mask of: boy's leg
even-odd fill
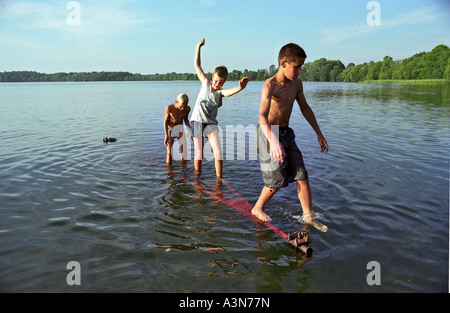
[[[215,164],[216,174],[217,178],[222,178],[223,168],[223,157],[222,148],[220,143],[220,139],[217,132],[215,131],[210,134],[209,133],[208,139],[211,145],[214,154]]]
[[[167,151],[166,156],[166,163],[170,165],[171,163],[172,165],[172,149],[174,142],[174,138],[170,136],[169,137],[169,141],[167,146],[166,147]]]
[[[187,142],[186,137],[184,133],[185,132],[180,132],[178,139],[178,142],[180,146],[181,156],[181,162],[186,162],[187,158]]]
[[[308,180],[297,180],[297,193],[303,210],[303,214],[305,215],[309,214],[313,214],[312,207],[311,192],[309,182]]]
[[[279,189],[271,188],[264,186],[264,187],[257,202],[251,211],[253,215],[254,215],[259,219],[263,221],[271,221],[271,219],[268,215],[264,213],[264,208],[266,204],[274,195]]]
[[[194,142],[195,157],[194,160],[194,167],[196,172],[200,172],[201,171],[203,155],[204,141],[204,137],[194,138],[196,137],[193,138]]]
[[[308,180],[297,180],[297,192],[303,211],[303,218],[305,223],[313,225],[314,227],[323,232],[326,232],[329,228],[315,219],[314,218],[314,213],[312,209],[312,205],[310,185]]]

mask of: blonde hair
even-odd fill
[[[184,104],[188,104],[189,100],[188,96],[186,94],[182,93],[176,98],[178,99],[175,99],[179,102],[177,103]]]
[[[226,67],[224,66],[219,66],[218,68],[217,66],[214,72],[214,74],[215,74],[219,77],[226,80],[228,75],[228,71]]]

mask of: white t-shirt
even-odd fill
[[[222,97],[220,91],[211,92],[211,84],[203,84],[197,98],[191,117],[191,121],[201,122],[208,124],[218,124],[217,117],[218,108],[222,106]]]

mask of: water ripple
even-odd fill
[[[293,110],[292,124],[309,173],[314,209],[329,228],[327,233],[311,232],[313,258],[307,258],[297,253],[282,239],[266,228],[218,201],[211,193],[232,199],[235,195],[216,187],[213,162],[205,162],[201,177],[197,182],[191,161],[186,165],[174,164],[172,169],[151,160],[164,160],[162,120],[164,107],[183,89],[194,99],[200,85],[186,82],[167,83],[140,83],[44,84],[3,85],[0,122],[2,137],[0,171],[0,290],[10,292],[74,292],[66,283],[64,272],[69,261],[80,261],[82,268],[82,285],[78,291],[91,292],[332,292],[373,292],[365,282],[367,261],[376,260],[382,265],[382,292],[442,292],[448,289],[448,186],[449,108],[442,101],[438,87],[407,87],[386,87],[351,84],[324,84],[304,83],[307,96],[330,146],[329,154],[320,154],[315,134],[303,120],[299,110]],[[256,202],[263,185],[257,160],[224,160],[224,180],[252,204]],[[266,208],[277,226],[289,233],[302,228],[301,209],[295,186],[291,185],[277,193]],[[252,82],[245,91],[225,101],[238,111],[223,108],[219,114],[222,125],[256,124],[261,83]],[[186,182],[180,175],[203,186],[209,193],[202,192]],[[104,144],[101,139],[107,136],[118,137],[117,143]],[[127,107],[115,99],[127,99]]]

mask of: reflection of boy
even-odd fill
[[[248,82],[248,77],[241,78],[239,86],[229,89],[221,89],[227,78],[228,72],[226,66],[221,66],[216,68],[212,76],[212,82],[207,78],[201,66],[201,58],[200,54],[201,48],[206,42],[203,38],[197,46],[194,64],[197,76],[202,83],[202,86],[200,91],[191,116],[191,135],[193,138],[195,153],[194,166],[196,171],[200,173],[202,164],[204,143],[204,137],[207,137],[211,145],[214,154],[215,162],[216,175],[219,180],[222,176],[223,160],[221,147],[218,130],[218,122],[216,118],[217,114],[218,108],[222,106],[222,98],[231,96],[239,92],[245,88]]]
[[[186,137],[184,133],[183,121],[189,129],[190,127],[188,116],[190,111],[190,107],[188,105],[189,100],[187,94],[180,94],[177,98],[174,104],[169,105],[166,107],[164,119],[164,128],[165,136],[164,143],[167,149],[166,160],[167,164],[172,164],[172,148],[174,143],[174,139],[177,138],[179,143],[182,156],[180,161],[185,162],[187,153],[186,148]]]
[[[314,213],[312,209],[310,186],[308,180],[308,174],[304,166],[302,155],[295,142],[295,136],[293,130],[288,127],[294,101],[298,102],[302,114],[315,131],[321,148],[321,152],[328,151],[328,144],[322,134],[313,112],[307,103],[303,93],[302,83],[298,76],[305,61],[306,55],[303,49],[295,44],[288,44],[281,49],[279,55],[279,71],[265,82],[262,90],[259,113],[258,140],[258,152],[260,156],[261,168],[265,185],[257,202],[251,212],[262,221],[271,221],[270,217],[263,212],[266,204],[280,188],[286,187],[290,182],[297,181],[297,192],[303,211],[304,222],[311,224],[322,231],[326,231],[327,227],[314,219]]]

